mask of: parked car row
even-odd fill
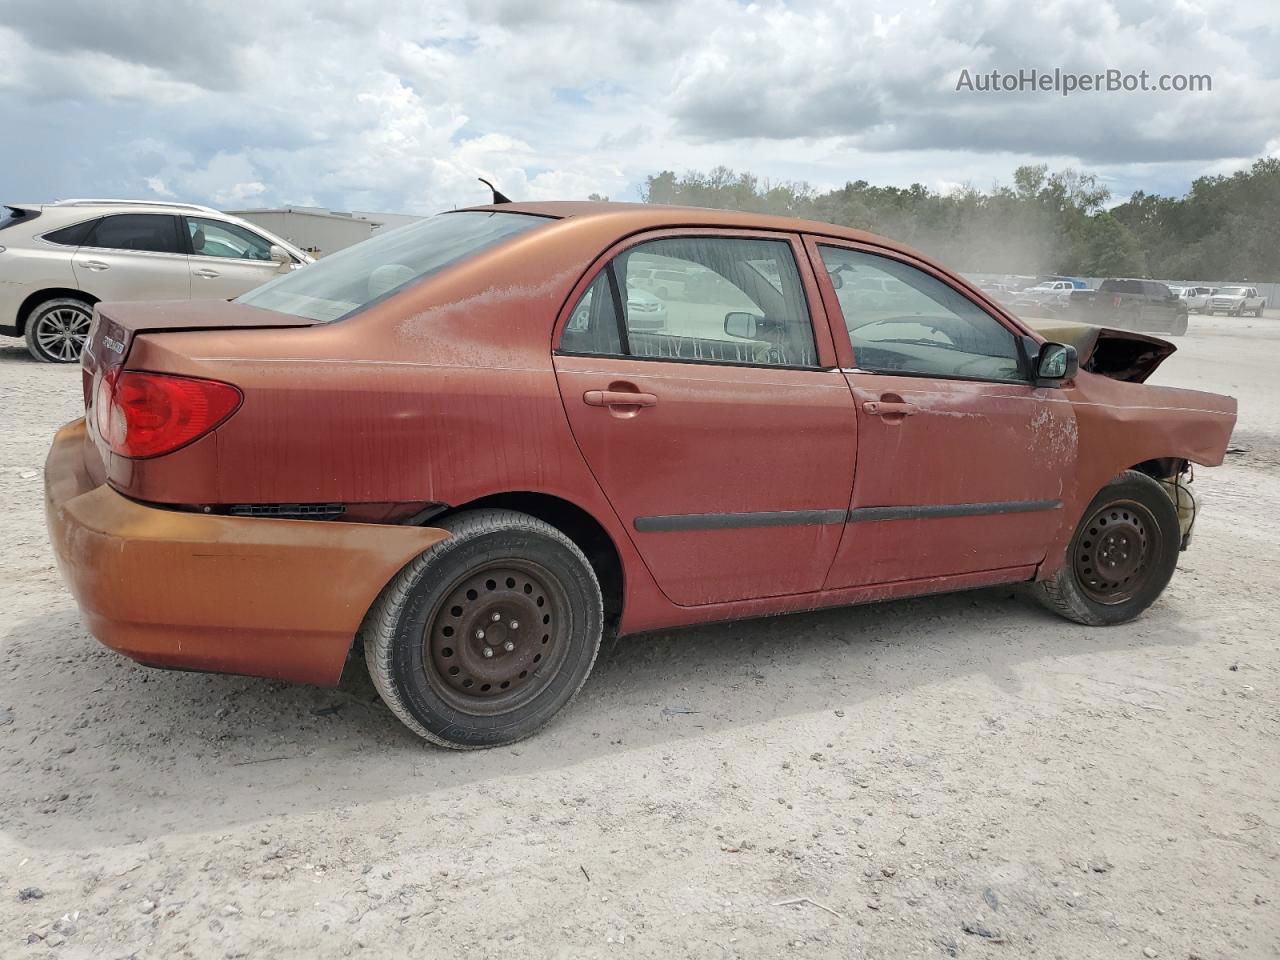
[[[46,362],[76,362],[83,347],[95,304],[101,301],[231,299],[285,272],[314,261],[310,255],[258,226],[204,206],[154,201],[70,200],[44,205],[15,204],[0,208],[0,335],[24,337],[31,355]],[[1070,316],[1138,329],[1185,333],[1188,312],[1261,315],[1266,302],[1255,287],[1238,285],[1170,287],[1153,280],[1108,279],[1094,292],[1082,280],[1069,277],[1008,275],[999,281],[979,281],[978,287],[1004,305],[1024,315],[1051,318]],[[705,303],[729,291],[724,278],[711,269],[669,258],[639,254],[629,267],[626,283],[628,313],[652,332],[667,330],[670,302]],[[859,298],[872,309],[888,309],[903,296],[903,286],[891,277],[850,277],[842,296]],[[776,287],[783,281],[764,264],[755,266]],[[380,275],[374,281],[386,291],[394,287],[394,277]]]
[[[1092,324],[1118,327],[1129,330],[1166,332],[1176,335],[1186,334],[1188,319],[1188,307],[1166,284],[1155,281],[1141,279],[1121,278],[1103,280],[1096,290],[1076,290],[1071,293],[1069,318]]]
[[[1037,309],[1041,311],[1040,315],[1057,316],[1067,308],[1072,292],[1078,289],[1087,289],[1087,284],[1080,280],[1072,279],[1058,279],[1041,282],[1018,291],[1013,295],[1012,304],[1015,309]]]
[[[0,207],[0,335],[25,338],[30,354],[45,362],[78,362],[89,330],[94,305],[102,301],[230,299],[313,260],[309,254],[255,225],[204,206],[176,203],[110,200],[68,200],[45,205],[19,204]]]

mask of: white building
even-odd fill
[[[290,206],[281,208],[232,210],[226,212],[256,224],[286,239],[316,256],[321,257],[353,245],[366,239],[379,229],[392,229],[422,218],[407,215],[333,211],[317,207]]]

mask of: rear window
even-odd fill
[[[25,209],[5,206],[0,208],[0,230],[2,230],[24,220],[29,220],[39,216],[39,212]]]
[[[241,296],[236,302],[321,322],[334,321],[353,314],[483,250],[548,222],[548,218],[523,214],[477,211],[442,214],[381,234],[273,280]]]
[[[1141,293],[1143,289],[1141,281],[1127,280],[1104,280],[1099,287],[1100,292],[1135,293]]]
[[[83,244],[95,248],[173,254],[180,253],[177,230],[177,217],[165,214],[118,214],[104,217],[99,221]]]

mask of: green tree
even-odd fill
[[[942,194],[917,183],[905,188],[875,186],[860,178],[821,194],[802,181],[773,182],[720,165],[708,173],[663,171],[647,178],[641,193],[647,202],[690,205],[804,217],[883,234],[913,246],[964,271],[1144,276],[1168,279],[1221,279],[1280,280],[1280,159],[1267,158],[1231,175],[1198,178],[1186,196],[1176,198],[1138,192],[1109,211],[1110,190],[1093,174],[1071,169],[1051,172],[1046,164],[1023,166],[1014,171],[1011,184],[981,190],[969,185]]]

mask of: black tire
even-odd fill
[[[599,649],[603,624],[602,596],[596,575],[580,549],[558,530],[543,521],[515,511],[486,509],[459,514],[438,524],[452,535],[414,559],[387,585],[366,618],[361,632],[369,674],[383,701],[407,727],[431,743],[457,750],[507,745],[532,735],[572,701],[590,672]]]
[[[28,350],[36,360],[51,363],[77,363],[87,338],[92,320],[93,307],[83,300],[66,297],[50,299],[39,304],[28,315],[25,328],[25,338]]]
[[[1265,306],[1265,302],[1257,308],[1254,312],[1254,316],[1258,318],[1263,317],[1264,313]]]
[[[1032,584],[1033,593],[1044,606],[1066,618],[1086,625],[1101,626],[1122,623],[1136,618],[1158,598],[1170,580],[1176,566],[1181,540],[1177,511],[1161,484],[1145,474],[1130,470],[1120,474],[1099,492],[1086,510],[1069,546],[1063,565],[1053,578]]]
[[[1186,314],[1175,317],[1170,334],[1173,336],[1183,336],[1187,334],[1189,319]]]

